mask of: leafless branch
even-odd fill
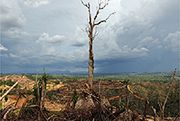
[[[81,0],[81,2],[85,7],[89,8],[88,4],[86,4]]]
[[[90,28],[94,27],[93,26],[92,23],[91,10],[90,3],[89,2],[86,4],[81,0],[81,3],[88,9],[89,21]]]
[[[102,5],[103,2],[100,2],[99,4],[99,8],[100,10],[105,8],[109,3],[110,0],[107,0],[103,6]]]
[[[106,19],[105,19],[98,22],[93,25],[95,26],[100,25],[102,23],[108,22],[106,21],[114,14],[116,13],[114,12],[110,14],[109,15]]]
[[[163,121],[164,119],[164,112],[166,104],[170,94],[172,87],[173,89],[172,85],[175,80],[176,72],[176,67],[172,75],[172,79],[170,83],[169,84],[168,91],[166,95],[164,100],[163,101],[163,102],[158,101],[159,106],[160,110],[160,116]]]
[[[6,120],[9,112],[13,110],[14,108],[15,107],[11,107],[11,109],[10,107],[4,115],[3,114],[3,119]]]
[[[109,2],[109,0],[102,6],[103,2],[101,1],[100,3],[99,1],[98,8],[94,17],[94,20],[93,22],[94,24],[100,12],[100,10],[104,9],[108,4]]]
[[[94,23],[95,21],[96,20],[100,10],[99,7],[96,13],[94,19]]]

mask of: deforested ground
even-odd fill
[[[17,81],[18,83],[1,101],[0,110],[1,108],[1,120],[6,121],[35,121],[39,120],[46,121],[136,121],[145,120],[149,121],[154,120],[158,121],[162,120],[173,121],[179,121],[179,106],[180,96],[179,77],[177,74],[174,78],[171,74],[156,74],[134,75],[129,75],[125,74],[123,75],[97,76],[94,80],[93,85],[93,89],[89,89],[87,82],[86,77],[82,76],[72,76],[50,75],[46,75],[47,82],[45,86],[44,97],[42,100],[41,94],[39,95],[38,91],[42,90],[42,87],[38,87],[39,83],[44,80],[43,75],[2,75],[0,79],[0,88],[1,96],[7,92]]]

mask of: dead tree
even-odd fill
[[[37,103],[40,111],[38,113],[38,121],[41,121],[41,112],[44,108],[44,104],[46,95],[46,86],[48,79],[48,77],[46,73],[44,73],[41,78],[42,79],[39,79],[38,81],[37,76],[36,74],[36,79],[37,85],[36,83],[37,87],[37,94],[36,92],[37,98]]]
[[[44,108],[44,104],[46,95],[46,87],[48,79],[48,77],[46,73],[45,72],[42,76],[41,81],[41,101],[40,108],[43,109]]]
[[[109,2],[109,0],[100,0],[99,4],[98,2],[98,7],[96,11],[94,16],[92,15],[91,6],[90,2],[85,3],[81,0],[82,4],[87,8],[88,12],[88,25],[86,29],[87,35],[88,33],[89,45],[89,54],[88,71],[88,82],[91,90],[93,85],[94,69],[94,57],[93,46],[93,42],[95,38],[97,35],[97,26],[98,26],[103,23],[107,22],[107,21],[114,13],[114,12],[108,15],[105,19],[99,20],[97,20],[99,15],[102,10],[106,8]]]
[[[176,67],[172,75],[171,82],[170,81],[169,86],[167,90],[168,91],[166,95],[164,100],[163,101],[163,102],[158,101],[159,106],[160,110],[160,115],[161,121],[164,121],[164,117],[165,107],[169,97],[170,93],[171,92],[173,88],[173,83],[177,80],[175,79],[176,73]]]

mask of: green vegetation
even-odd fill
[[[16,83],[10,80],[5,80],[7,81],[0,81],[0,86],[3,85],[12,86]]]
[[[138,74],[134,73],[130,74],[126,73],[128,74],[101,74],[103,75],[99,74],[95,75],[94,80],[108,81],[109,80],[120,80],[118,81],[130,80],[130,82],[146,82],[144,81],[153,82],[169,82],[170,79],[171,81],[171,74],[167,73],[146,73]],[[48,77],[50,80],[58,80],[62,82],[75,81],[83,80],[87,80],[87,79],[86,75],[77,75],[79,76],[71,75],[65,75],[52,74],[48,75]],[[28,77],[33,78],[31,79],[35,80],[37,76],[37,79],[40,79],[42,76],[42,74],[38,74],[40,75],[28,75]],[[177,76],[180,77],[179,73]]]

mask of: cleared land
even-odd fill
[[[146,108],[146,116],[147,120],[154,119],[154,114],[153,109],[155,109],[157,114],[157,120],[161,113],[161,104],[163,104],[168,94],[166,105],[164,111],[164,116],[166,120],[174,120],[179,114],[180,89],[179,82],[179,77],[177,74],[175,79],[172,80],[171,74],[157,73],[159,74],[132,74],[97,76],[95,78],[93,92],[94,90],[95,94],[100,95],[103,105],[110,108],[116,112],[119,110],[123,111],[117,115],[117,118],[111,118],[116,121],[126,120],[121,117],[126,117],[124,113],[129,113],[128,117],[138,116],[139,118],[133,120],[143,120],[144,110]],[[69,120],[73,120],[73,118],[79,120],[76,116],[82,114],[82,112],[74,112],[75,110],[84,109],[88,109],[85,107],[93,107],[94,103],[91,103],[91,98],[84,95],[88,95],[87,84],[86,77],[82,75],[78,76],[49,75],[46,87],[46,96],[44,102],[44,118],[40,120],[45,120],[52,116],[52,120],[61,120],[58,118],[63,118]],[[1,95],[5,93],[12,85],[19,81],[18,85],[4,98],[1,102],[0,108],[3,114],[5,110],[9,107],[14,107],[11,111],[7,113],[6,120],[36,120],[38,115],[30,112],[38,111],[32,106],[36,104],[36,99],[35,89],[37,82],[41,77],[43,75],[23,75],[2,75],[0,78],[0,91]],[[145,102],[148,102],[147,107],[145,107]],[[1,118],[3,118],[4,115],[1,115]],[[84,96],[86,98],[84,101]],[[84,105],[82,104],[87,103]],[[76,104],[73,103],[76,102]]]

